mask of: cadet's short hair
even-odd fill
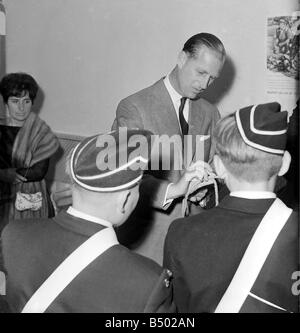
[[[219,38],[212,34],[208,33],[198,33],[187,40],[184,45],[183,50],[184,52],[188,53],[189,56],[194,57],[196,56],[198,50],[203,46],[205,46],[221,54],[222,58],[226,57],[226,52],[223,44]]]
[[[245,143],[241,136],[236,123],[235,115],[232,114],[225,117],[218,122],[214,131],[213,137],[216,153],[221,159],[228,171],[235,177],[240,180],[243,180],[249,182],[254,182],[268,180],[279,172],[282,162],[282,156],[280,155],[269,153],[259,150],[250,146]]]
[[[4,103],[7,104],[8,99],[12,96],[19,97],[23,97],[27,92],[33,104],[36,97],[38,90],[38,85],[34,78],[30,75],[26,73],[18,73],[12,73],[5,75],[2,79],[0,83],[0,92],[3,98]]]

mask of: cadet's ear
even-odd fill
[[[220,178],[225,179],[226,175],[227,175],[227,171],[221,159],[218,155],[214,155],[214,159],[213,161],[215,169],[217,174]]]
[[[181,69],[186,62],[188,57],[187,53],[185,51],[181,51],[178,56],[177,63],[178,67]]]
[[[289,169],[291,161],[291,156],[289,152],[287,151],[285,151],[285,152],[282,159],[282,164],[280,169],[278,173],[278,176],[282,176],[287,173],[287,172]]]

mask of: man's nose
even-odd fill
[[[19,104],[19,108],[22,112],[24,110],[24,106],[25,106],[23,101],[21,101],[17,104]]]

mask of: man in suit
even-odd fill
[[[212,161],[213,153],[210,137],[217,121],[220,117],[217,108],[201,97],[201,93],[220,75],[225,59],[225,50],[221,41],[214,35],[207,33],[199,33],[188,40],[179,54],[177,63],[171,73],[154,84],[124,99],[119,103],[112,129],[122,127],[148,129],[159,137],[161,141],[169,139],[175,142],[178,137],[182,140],[184,144],[171,145],[161,153],[158,149],[153,149],[150,168],[141,185],[141,196],[138,206],[131,218],[132,222],[125,224],[119,233],[119,239],[140,253],[150,257],[161,263],[163,255],[163,244],[166,233],[171,221],[176,218],[182,216],[181,206],[182,200],[188,189],[190,177],[186,175],[190,167],[195,167],[207,176],[206,171],[211,171],[208,164]],[[210,194],[206,189],[191,198],[196,204],[189,210],[193,212],[194,207],[197,212],[202,208],[196,203],[200,203],[204,207]],[[171,163],[166,167],[161,167],[165,158]],[[201,166],[192,163],[198,160],[204,161]],[[129,239],[133,234],[133,228],[137,239]],[[159,163],[160,168],[152,168]]]
[[[156,262],[130,251],[118,243],[114,230],[126,220],[134,208],[139,198],[139,182],[149,157],[149,148],[150,132],[143,130],[130,130],[126,129],[84,139],[73,151],[67,168],[71,178],[73,205],[65,212],[61,212],[52,219],[30,220],[21,220],[9,224],[3,231],[3,246],[4,262],[7,272],[7,297],[11,312],[106,312],[110,313],[127,312],[175,312],[172,296],[171,271],[163,270]],[[133,137],[140,139],[141,145],[137,152],[131,142]]]
[[[164,266],[172,270],[174,277],[174,298],[180,312],[299,312],[298,294],[292,292],[293,277],[299,269],[299,246],[298,215],[277,199],[274,191],[277,175],[282,176],[287,172],[290,161],[290,154],[285,150],[287,138],[287,112],[280,112],[280,105],[276,103],[267,103],[240,109],[236,113],[222,119],[215,129],[216,154],[214,160],[216,171],[224,179],[231,193],[218,206],[202,214],[176,220],[171,225],[166,238],[164,257]],[[255,239],[260,239],[259,243],[249,246]],[[270,241],[270,236],[276,231],[275,238]],[[260,257],[266,251],[266,258]],[[276,229],[278,224],[282,229]],[[260,261],[262,266],[256,266]]]

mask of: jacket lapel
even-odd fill
[[[202,107],[202,103],[200,99],[196,101],[190,101],[189,116],[189,125],[190,143],[189,143],[192,148],[188,148],[193,152],[188,155],[193,157],[190,161],[194,162],[198,160],[209,161],[209,155],[211,147],[210,126],[211,126],[210,121],[211,117],[207,117],[207,112]]]
[[[170,138],[175,138],[174,135],[178,136],[177,139],[181,138],[181,131],[179,125],[179,123],[173,103],[164,83],[163,78],[153,85],[152,102],[152,113],[155,118],[156,126],[159,135],[166,135]],[[170,158],[172,159],[176,166],[182,166],[183,157],[182,150],[182,146],[180,141],[179,144],[171,145],[170,150],[170,155],[174,158]]]
[[[152,104],[153,115],[158,121],[158,126],[160,129],[160,134],[166,134],[170,136],[177,134],[181,135],[181,132],[176,112],[169,94],[162,79],[153,86],[153,92],[152,96],[153,106]]]

